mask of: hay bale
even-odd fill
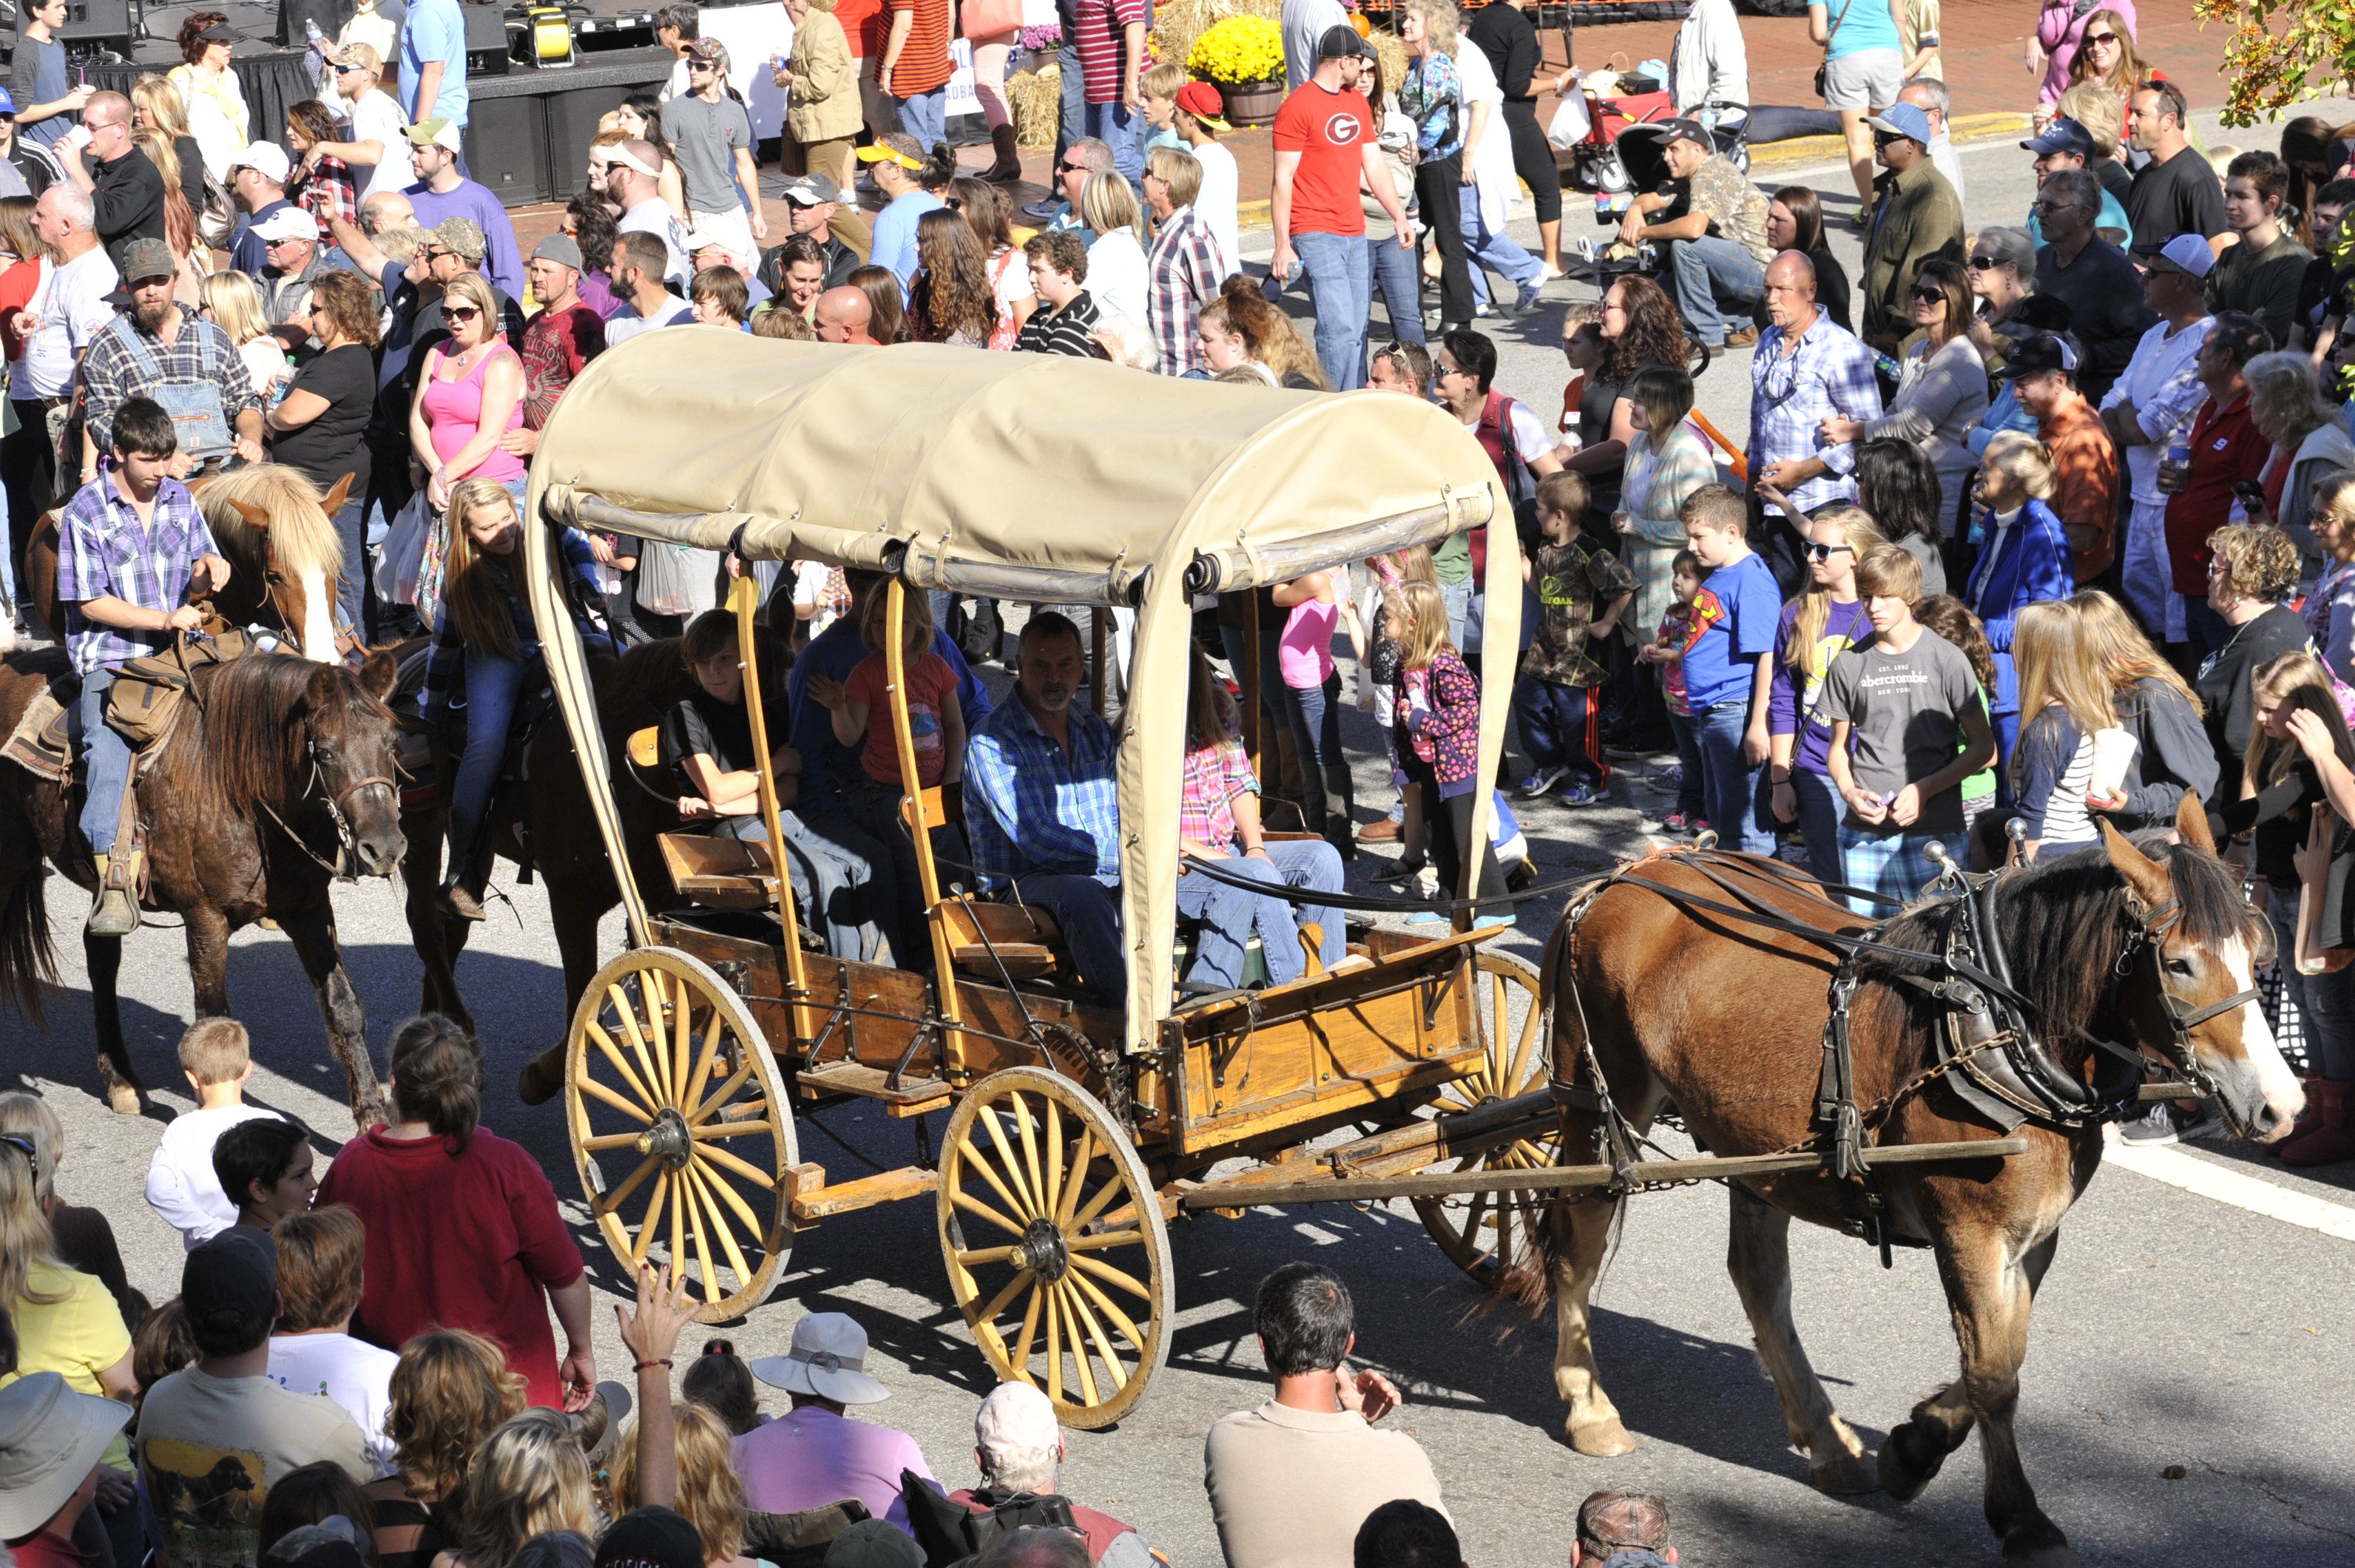
[[[1031,150],[1052,149],[1057,141],[1060,111],[1061,87],[1059,65],[1050,64],[1039,69],[1018,72],[1006,83],[1005,95],[1019,146]]]

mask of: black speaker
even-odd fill
[[[511,68],[509,39],[504,12],[499,5],[461,3],[460,8],[465,19],[468,75],[506,75]]]
[[[314,22],[329,40],[335,39],[355,14],[355,0],[280,0],[278,42],[283,47],[300,48],[307,43],[306,21]]]
[[[474,97],[470,103],[469,121],[464,135],[464,155],[471,178],[491,190],[508,208],[550,200],[557,194],[549,187],[547,123],[540,98],[525,96],[507,98]]]
[[[613,109],[622,88],[573,89],[545,96],[548,148],[551,169],[549,200],[567,200],[587,187],[587,155],[602,115]]]
[[[69,0],[67,22],[55,34],[71,59],[82,59],[102,50],[128,58],[134,32],[133,9],[131,0]]]

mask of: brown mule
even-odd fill
[[[1977,1424],[1986,1460],[1985,1513],[2014,1562],[2075,1563],[2062,1533],[2038,1507],[2012,1433],[2033,1294],[2054,1253],[2061,1221],[2101,1160],[2099,1121],[2072,1128],[2030,1119],[2014,1130],[2030,1143],[2024,1155],[1934,1167],[1889,1166],[1877,1178],[1893,1240],[1934,1249],[1962,1349],[1961,1377],[1923,1402],[1871,1456],[1831,1405],[1791,1323],[1787,1230],[1792,1218],[1853,1231],[1862,1213],[1859,1189],[1818,1171],[1732,1181],[1729,1266],[1795,1444],[1807,1453],[1811,1480],[1829,1492],[1881,1488],[1901,1501],[1916,1496]],[[1717,1157],[1773,1153],[1810,1141],[1836,958],[1811,942],[1739,919],[1685,910],[1655,891],[1614,880],[1556,933],[1545,963],[1556,1081],[1595,1088],[1588,1051],[1622,1115],[1639,1130],[1673,1105],[1697,1143]],[[2250,987],[2267,927],[2242,899],[2238,876],[2215,859],[2204,816],[2187,795],[2172,847],[2158,833],[2129,841],[2105,826],[2105,846],[2046,859],[2002,883],[1997,923],[2017,987],[2033,1006],[2047,1049],[2082,1083],[2110,1065],[2085,1037],[2094,1034],[2205,1078],[2236,1131],[2270,1142],[2291,1126],[2300,1096],[2256,1007],[2232,1003]],[[1601,1384],[1591,1344],[1589,1297],[1614,1227],[1614,1198],[1558,1204],[1518,1284],[1555,1303],[1559,1339],[1554,1371],[1572,1447],[1589,1456],[1626,1453],[1635,1444]],[[1934,1063],[1935,1004],[1891,979],[1893,960],[1861,958],[1851,1027],[1856,1102],[1869,1110]],[[1898,1099],[1870,1141],[1887,1145],[1996,1139],[2000,1132],[1942,1077]],[[1758,874],[1749,890],[1789,921],[1823,931],[1860,932],[1866,923],[1801,885]],[[1937,951],[1953,910],[1944,901],[1919,906],[1881,927],[1878,941],[1915,951]],[[1646,879],[1721,904],[1727,895],[1678,851],[1641,862]],[[1566,1158],[1594,1158],[1602,1120],[1592,1111],[1563,1110]],[[2147,942],[2157,961],[2125,962]]]
[[[495,851],[519,865],[527,852],[524,795],[528,795],[528,850],[535,873],[546,881],[551,920],[565,978],[565,1024],[597,968],[597,930],[603,914],[620,903],[620,893],[566,727],[551,720],[533,737],[523,763],[527,789],[507,788],[495,800],[490,828]],[[591,673],[606,752],[616,772],[614,795],[637,886],[651,892],[670,887],[655,837],[681,827],[674,797],[656,798],[626,776],[626,740],[631,731],[658,722],[669,707],[693,691],[694,679],[680,662],[677,639],[666,639],[626,651],[618,660],[592,660]],[[442,1013],[472,1030],[472,1017],[461,999],[453,971],[472,923],[445,917],[438,903],[448,817],[446,781],[440,803],[400,818],[409,847],[403,861],[407,920],[421,965],[421,1010]],[[561,1035],[552,1048],[553,1080],[538,1061],[527,1064],[519,1091],[526,1104],[541,1104],[562,1086]],[[454,752],[443,765],[454,771]]]
[[[382,1099],[368,1060],[361,1005],[341,963],[329,891],[338,858],[357,874],[390,876],[401,856],[390,711],[384,704],[396,671],[390,654],[373,655],[359,669],[264,653],[199,671],[176,727],[133,790],[147,830],[148,904],[182,915],[198,1016],[226,1015],[228,939],[235,930],[270,917],[288,935],[315,988],[334,1052],[346,1072],[350,1107],[361,1128],[378,1119]],[[30,1018],[40,1017],[43,982],[54,979],[41,863],[44,858],[86,891],[97,886],[88,845],[77,825],[82,792],[0,763],[0,995]],[[144,1091],[123,1044],[116,989],[122,939],[85,935],[102,1086],[112,1109],[138,1114]],[[48,648],[0,660],[0,734],[12,730],[28,703],[67,663],[63,649]]]

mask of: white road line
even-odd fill
[[[2171,1147],[2135,1147],[2112,1139],[2105,1148],[2105,1160],[2143,1176],[2226,1204],[2345,1241],[2355,1242],[2355,1206],[2325,1200],[2279,1186],[2199,1158]]]

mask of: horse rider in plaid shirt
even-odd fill
[[[131,745],[105,722],[106,699],[119,669],[130,661],[166,651],[179,635],[200,630],[202,613],[185,602],[193,589],[220,590],[230,573],[189,490],[169,475],[178,447],[173,420],[156,401],[132,396],[114,411],[112,423],[112,467],[84,485],[59,516],[57,588],[72,665],[82,680],[78,714],[87,773],[80,824],[92,851],[100,886],[86,928],[93,935],[123,936],[136,929],[140,849],[113,854],[134,759]]]
[[[1082,987],[1108,1007],[1124,1002],[1126,972],[1121,936],[1120,859],[1115,737],[1103,719],[1074,702],[1087,672],[1079,629],[1060,613],[1042,612],[1025,624],[1018,652],[1016,700],[996,707],[974,731],[967,744],[964,794],[967,830],[975,868],[994,890],[1010,884],[1021,901],[1048,907],[1061,927]]]
[[[1817,310],[1814,265],[1804,253],[1785,251],[1766,270],[1764,290],[1770,325],[1758,342],[1753,361],[1748,470],[1792,518],[1831,501],[1853,499],[1855,447],[1827,440],[1821,427],[1828,418],[1870,422],[1884,412],[1871,349]]]

